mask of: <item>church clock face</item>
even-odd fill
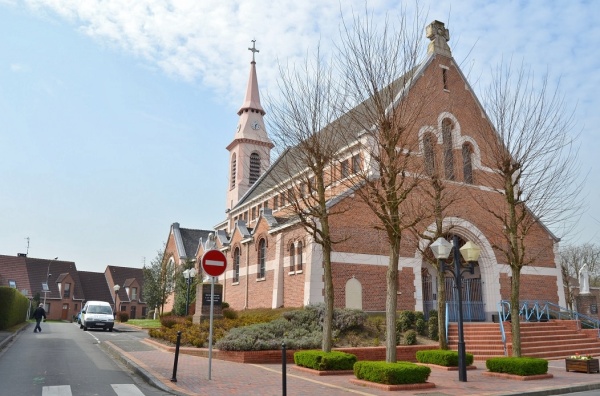
[[[258,121],[254,121],[251,123],[251,127],[253,130],[257,130],[260,129],[260,123],[259,125]]]

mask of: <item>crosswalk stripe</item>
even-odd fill
[[[117,396],[144,396],[144,395],[135,384],[111,384],[112,387]],[[60,386],[44,386],[42,389],[42,396],[72,396],[71,387],[70,385],[62,385]]]
[[[60,386],[44,386],[42,390],[42,396],[72,396],[70,385],[64,385]]]
[[[140,391],[136,385],[132,384],[111,384],[112,387],[115,392],[118,396],[144,396],[144,394]]]

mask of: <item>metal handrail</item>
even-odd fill
[[[566,320],[577,320],[581,323],[581,328],[598,329],[598,336],[600,339],[600,320],[569,309],[550,302],[543,302],[532,300],[525,300],[520,302],[519,316],[526,321],[540,321],[553,319]],[[500,320],[500,326],[503,337],[503,342],[505,339],[503,321],[507,320],[510,316],[510,301],[503,300],[498,303],[498,308]]]

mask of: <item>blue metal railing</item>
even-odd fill
[[[600,338],[600,319],[590,317],[550,302],[543,302],[531,300],[525,300],[520,302],[519,317],[526,322],[538,321],[547,321],[551,319],[568,320],[578,320],[582,329],[598,329],[598,338]],[[504,325],[504,321],[510,321],[511,309],[510,301],[502,300],[498,304],[499,323],[505,354],[507,356],[506,335]]]

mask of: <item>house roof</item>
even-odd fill
[[[110,303],[114,303],[114,298],[113,294],[109,288],[106,278],[104,273],[91,272],[85,271],[79,271],[79,278],[85,293],[86,301],[90,300],[97,301],[105,301]]]
[[[14,281],[16,284],[16,288],[28,297],[32,297],[31,288],[29,279],[26,268],[25,257],[0,255],[0,286],[9,286],[9,281]]]
[[[119,302],[129,302],[130,300],[125,290],[125,287],[130,287],[132,283],[136,281],[139,285],[140,289],[137,294],[140,302],[143,302],[141,298],[144,281],[143,269],[139,268],[122,267],[114,266],[107,266],[106,271],[109,272],[114,284],[122,286],[118,292],[118,298]]]
[[[46,299],[61,299],[60,293],[57,284],[60,280],[62,274],[66,274],[70,275],[74,283],[73,300],[85,300],[83,289],[78,275],[78,271],[74,262],[58,260],[57,259],[51,260],[25,257],[25,262],[31,289],[32,297],[38,292],[43,299],[44,295],[42,284],[48,280],[48,285],[49,291],[46,296]]]

